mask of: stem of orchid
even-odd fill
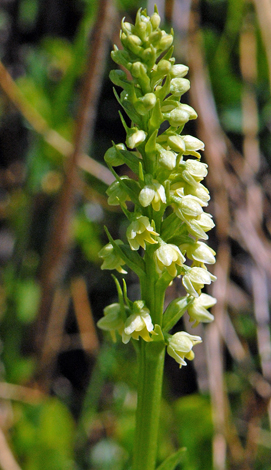
[[[154,342],[146,343],[140,337],[140,345],[138,355],[139,370],[138,373],[138,399],[136,417],[136,427],[135,436],[133,470],[155,470],[156,466],[157,443],[158,435],[162,386],[164,365],[165,348],[163,342]]]
[[[161,398],[164,366],[165,346],[164,341],[160,341],[144,342],[141,337],[138,352],[138,399],[136,417],[136,424],[134,452],[133,470],[154,470],[156,467],[156,460]],[[141,290],[142,298],[146,299],[146,304],[150,310],[152,317],[154,323],[161,325],[164,302],[164,291],[156,288],[157,275],[153,258],[154,247],[149,246],[145,252],[146,276],[141,282]]]

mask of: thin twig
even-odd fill
[[[42,135],[45,141],[62,155],[65,157],[69,157],[74,150],[73,145],[55,130],[51,129],[46,121],[34,107],[27,100],[1,61],[0,62],[0,86],[8,98],[19,111],[26,120],[36,132]],[[92,175],[107,185],[111,184],[113,180],[112,173],[104,166],[83,152],[78,159],[78,164],[79,168]]]
[[[49,313],[40,354],[39,371],[39,375],[43,377],[43,387],[44,389],[48,388],[53,372],[54,365],[57,359],[57,357],[61,349],[63,338],[64,327],[69,305],[70,297],[69,290],[58,287],[55,291],[51,309]]]
[[[15,458],[12,453],[7,440],[4,433],[0,427],[0,468],[3,470],[21,470],[21,468],[16,461]]]
[[[73,279],[71,283],[71,291],[75,313],[80,334],[82,346],[85,351],[90,353],[96,355],[99,348],[99,342],[92,313],[92,311],[88,296],[86,282],[82,277],[78,277],[80,278]]]
[[[44,398],[44,394],[40,390],[15,384],[11,384],[6,382],[0,382],[0,397],[1,399],[17,401],[32,404],[40,401]]]
[[[253,0],[254,6],[257,14],[258,20],[260,26],[260,30],[266,51],[266,55],[268,64],[269,76],[269,83],[271,87],[271,27],[270,29],[271,21],[271,5],[269,0]]]

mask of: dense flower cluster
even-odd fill
[[[173,36],[160,29],[160,18],[157,11],[150,17],[140,8],[134,25],[123,20],[120,38],[123,49],[113,48],[112,58],[122,69],[111,71],[110,78],[115,85],[122,88],[120,95],[115,92],[116,98],[131,122],[130,128],[124,117],[120,114],[126,134],[125,144],[115,144],[105,153],[105,160],[117,179],[107,190],[109,204],[120,205],[129,221],[126,235],[128,244],[110,238],[109,243],[99,252],[103,262],[102,269],[115,269],[123,273],[125,264],[136,272],[142,283],[146,274],[146,253],[149,261],[153,260],[155,283],[165,290],[176,276],[180,276],[187,294],[185,308],[178,309],[179,302],[165,312],[165,323],[172,326],[173,316],[177,322],[186,309],[194,324],[213,321],[213,316],[206,310],[215,304],[214,298],[200,291],[216,279],[207,269],[205,265],[215,263],[215,252],[204,243],[208,238],[207,233],[214,225],[211,215],[203,211],[210,198],[208,190],[202,183],[207,174],[207,165],[200,161],[200,151],[204,149],[203,142],[192,136],[183,134],[183,128],[188,121],[197,118],[197,113],[193,108],[181,101],[182,95],[191,87],[186,75],[189,67],[175,63],[173,55]],[[108,307],[99,323],[101,328],[119,332],[124,343],[141,336],[145,341],[151,341],[154,329],[152,313],[143,300],[137,300],[131,308],[126,297],[126,307],[121,309],[118,303]],[[202,340],[183,331],[170,337],[165,328],[164,340],[168,352],[181,365],[185,364],[184,358],[193,359],[192,347]],[[127,176],[119,177],[112,167],[126,164],[135,175],[134,179]]]

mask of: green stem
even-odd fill
[[[138,356],[139,360],[138,391],[138,398],[136,418],[136,427],[134,453],[133,470],[155,470],[156,466],[157,444],[159,424],[161,395],[162,389],[164,362],[164,355],[165,350],[163,342],[153,342],[147,343],[141,340]]]
[[[157,443],[158,437],[161,398],[163,377],[165,349],[164,341],[153,341],[148,343],[140,339],[138,354],[138,399],[136,417],[136,424],[134,452],[133,470],[155,470],[156,466]],[[153,324],[157,324],[161,325],[164,300],[164,290],[155,288],[158,277],[153,259],[153,252],[155,248],[150,246],[145,252],[146,276],[141,283],[141,295],[151,313]]]

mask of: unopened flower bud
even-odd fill
[[[135,104],[135,107],[138,113],[142,115],[144,115],[154,107],[156,102],[156,97],[154,93],[146,93],[144,96],[139,98]]]
[[[126,144],[129,148],[133,149],[145,141],[147,134],[147,133],[142,130],[140,130],[136,128],[132,128],[127,136],[126,140]]]
[[[113,146],[107,150],[104,156],[104,160],[107,161],[105,162],[111,166],[119,166],[123,164],[123,161],[120,156],[118,152],[118,150],[126,150],[126,149],[125,145],[120,143],[115,146]]]
[[[166,34],[163,30],[162,33],[162,37],[156,46],[158,50],[159,50],[163,51],[167,49],[171,46],[173,41],[173,36],[170,34]]]
[[[208,204],[209,199],[210,201],[210,197],[208,189],[203,185],[202,184],[195,181],[194,178],[189,175],[190,176],[189,185],[187,185],[186,190],[186,194],[190,193],[192,195],[196,197],[202,201],[201,205],[206,207]],[[182,176],[185,180],[186,173],[185,170],[182,174]],[[192,179],[192,183],[191,185],[191,181]]]
[[[175,210],[177,217],[179,213],[178,211],[180,211],[183,217],[194,218],[198,217],[203,211],[200,203],[201,201],[197,198],[194,196],[187,195],[180,198],[180,200],[178,204],[178,209],[176,212]]]
[[[156,30],[150,34],[149,39],[150,44],[152,44],[156,49],[157,47],[157,46],[162,37],[162,32],[159,28],[158,30]]]
[[[204,163],[200,162],[196,160],[188,159],[185,163],[185,171],[189,172],[197,182],[199,182],[207,176],[208,172],[208,165]]]
[[[133,34],[128,34],[128,35],[123,32],[122,32],[120,36],[121,41],[123,45],[123,46],[127,48],[136,55],[140,55],[142,53],[143,49],[141,46],[142,42],[140,38],[137,36]]]
[[[131,34],[133,32],[134,28],[134,27],[131,23],[123,21],[122,20],[121,26],[122,24],[122,30],[127,34]]]
[[[153,15],[151,15],[150,19],[152,26],[154,30],[158,28],[159,28],[159,27],[161,20],[161,19],[158,13],[155,12]]]
[[[212,229],[215,225],[210,214],[203,212],[202,213],[197,219],[187,220],[185,220],[186,223],[189,229],[189,233],[199,239],[208,240],[208,235],[204,232],[207,232]]]
[[[160,60],[157,66],[157,71],[161,72],[160,73],[166,74],[170,71],[172,64],[167,60],[161,59],[163,60]]]
[[[175,78],[171,80],[170,85],[170,93],[175,96],[180,96],[187,92],[190,88],[190,81],[184,78]]]
[[[187,73],[189,69],[188,67],[182,64],[175,64],[177,65],[173,65],[171,69],[170,74],[173,78],[183,78]]]
[[[165,113],[164,115],[169,122],[172,127],[177,127],[182,126],[187,123],[190,119],[195,119],[197,118],[197,114],[193,108],[188,105],[182,104],[179,105],[179,106],[175,108],[169,113]]]
[[[133,44],[137,46],[141,46],[142,44],[142,43],[141,39],[137,36],[133,34],[130,34],[128,37],[128,41]]]
[[[140,77],[142,75],[146,74],[147,71],[145,65],[138,61],[132,64],[131,70],[130,70],[132,75],[136,78]]]
[[[150,47],[146,48],[142,53],[141,58],[144,62],[145,63],[149,65],[154,66],[156,58],[156,51],[153,45],[151,44],[150,43]]]

